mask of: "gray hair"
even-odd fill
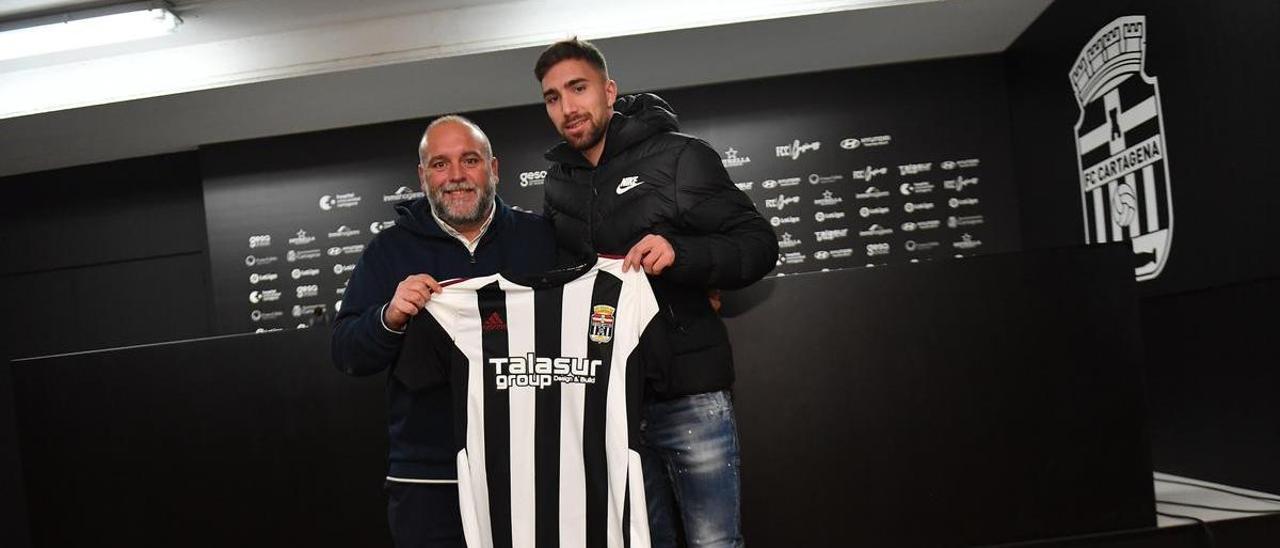
[[[420,164],[426,162],[423,156],[428,144],[428,134],[430,130],[438,125],[446,123],[454,123],[463,125],[469,128],[475,135],[481,143],[482,153],[487,161],[493,158],[492,147],[488,137],[480,127],[472,121],[465,117],[455,114],[448,114],[437,118],[430,123],[424,131],[421,138],[418,149],[418,153]]]

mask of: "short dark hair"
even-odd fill
[[[557,42],[545,49],[540,55],[534,67],[534,75],[540,83],[548,71],[557,64],[566,60],[577,59],[585,61],[594,66],[607,78],[608,74],[607,66],[604,56],[594,44],[578,39],[576,36],[570,39]]]

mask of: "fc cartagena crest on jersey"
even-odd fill
[[[609,343],[613,338],[616,308],[608,305],[594,305],[591,312],[589,331],[589,340],[596,343],[605,344]]]
[[[1169,164],[1157,79],[1145,73],[1146,16],[1127,16],[1116,19],[1098,31],[1079,54],[1069,75],[1081,112],[1075,127],[1086,243],[1130,241],[1135,255],[1135,275],[1138,282],[1158,277],[1167,263],[1172,241],[1173,215]]]

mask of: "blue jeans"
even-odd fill
[[[673,548],[677,546],[675,510],[679,509],[687,544],[691,548],[739,548],[743,546],[740,523],[739,445],[733,407],[727,390],[645,403],[640,433],[644,444],[641,452],[653,548]]]

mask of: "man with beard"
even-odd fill
[[[738,289],[759,280],[775,266],[778,247],[774,231],[749,200],[730,180],[717,153],[704,141],[679,133],[672,107],[655,95],[646,94],[617,98],[617,84],[609,78],[603,55],[590,43],[574,39],[550,45],[538,58],[534,72],[541,85],[546,111],[564,141],[546,153],[552,164],[546,176],[544,214],[554,225],[559,246],[572,255],[625,254],[624,268],[642,269],[651,276],[675,358],[649,372],[651,388],[643,412],[644,472],[654,546],[676,546],[672,498],[682,514],[686,542],[693,547],[741,546],[737,432],[728,391],[733,381],[732,358],[726,331],[708,295],[716,289]]]
[[[514,211],[495,196],[499,165],[486,135],[471,121],[455,115],[438,118],[429,125],[420,142],[418,174],[424,197],[394,207],[399,215],[394,226],[379,233],[367,246],[350,278],[332,336],[333,359],[337,368],[350,375],[369,375],[391,368],[387,378],[389,433],[389,469],[386,480],[389,525],[396,547],[464,547],[457,487],[450,388],[446,384],[410,392],[393,374],[406,325],[441,288],[437,280],[488,275],[499,272],[536,273],[552,268],[556,252],[551,226],[536,215]]]

